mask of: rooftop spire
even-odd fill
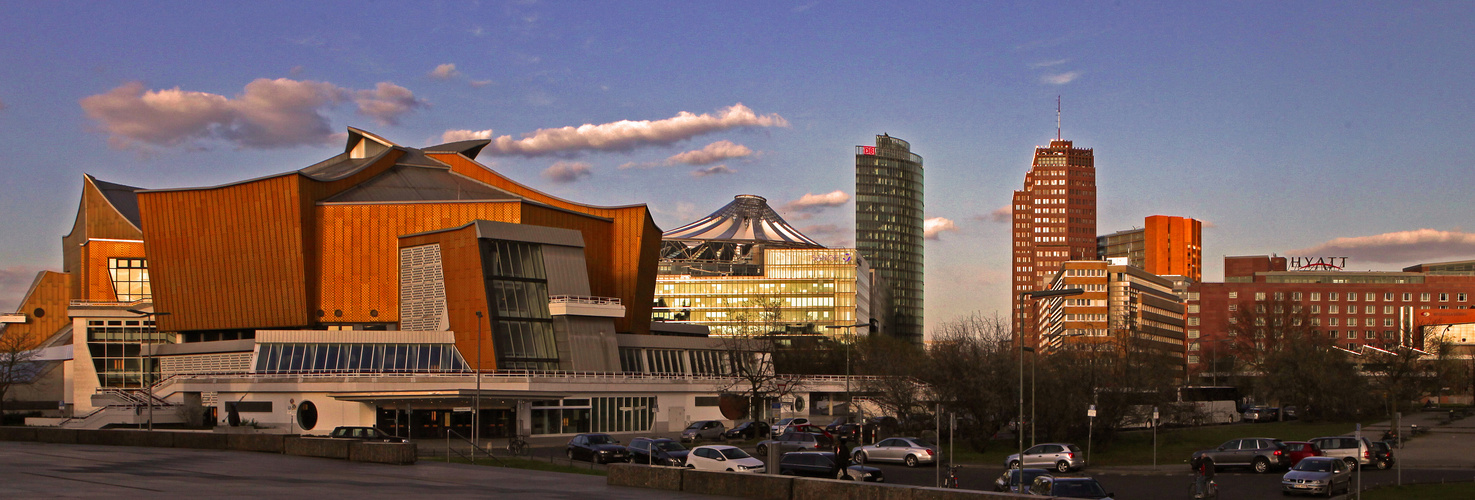
[[[1057,94],[1057,141],[1061,140],[1061,96]]]

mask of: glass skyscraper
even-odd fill
[[[856,244],[858,250],[889,288],[890,304],[887,310],[874,311],[875,315],[884,317],[888,333],[920,345],[923,339],[923,257],[924,241],[923,158],[910,152],[909,142],[883,134],[875,137],[875,146],[856,146]]]

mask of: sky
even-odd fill
[[[669,230],[713,212],[740,194],[761,195],[791,223],[827,246],[848,247],[854,242],[854,148],[884,133],[907,140],[924,160],[928,230],[925,253],[927,329],[965,314],[1007,312],[1010,295],[1009,201],[1029,167],[1033,149],[1054,139],[1059,97],[1063,138],[1096,152],[1099,233],[1138,228],[1150,214],[1202,219],[1206,281],[1220,281],[1223,255],[1346,256],[1349,270],[1396,270],[1412,263],[1475,259],[1475,225],[1468,224],[1475,157],[1475,4],[1464,2],[553,2],[127,2],[13,1],[0,22],[0,308],[13,311],[39,270],[61,268],[60,238],[71,229],[85,173],[110,182],[148,188],[210,186],[299,169],[342,152],[347,126],[367,130],[404,146],[421,147],[470,138],[492,139],[478,161],[523,183],[560,197],[601,205],[648,204],[659,227]]]

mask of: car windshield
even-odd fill
[[[664,451],[682,451],[686,449],[683,446],[675,442],[669,441],[660,442],[654,443],[654,448]]]
[[[1089,498],[1106,496],[1104,489],[1095,480],[1089,481],[1059,481],[1055,482],[1051,494],[1055,496],[1085,498]]]
[[[615,442],[611,436],[599,434],[588,436],[588,443],[592,445],[609,444],[614,444]]]
[[[703,426],[705,422],[696,422],[687,427],[687,429],[691,430],[692,429],[701,429]]]
[[[741,449],[736,448],[727,448],[718,450],[726,459],[734,459],[751,458],[751,456],[746,453]]]
[[[1332,469],[1332,462],[1324,460],[1303,460],[1294,467],[1295,471],[1316,472],[1330,472]]]

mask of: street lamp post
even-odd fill
[[[472,439],[473,445],[479,448],[479,434],[480,420],[479,418],[480,406],[479,402],[481,390],[482,348],[481,343],[482,333],[481,326],[483,315],[483,311],[476,311],[475,314],[477,318],[477,335],[476,339],[477,361],[477,365],[474,373],[476,377],[473,412],[473,420]],[[475,456],[475,452],[473,452],[473,460]]]
[[[1017,457],[1020,469],[1023,470],[1023,444],[1024,440],[1023,433],[1024,401],[1024,352],[1023,329],[1019,327],[1016,331],[1016,346],[1019,353],[1019,411],[1015,431],[1018,438],[1018,453]],[[1079,295],[1085,293],[1085,289],[1071,288],[1070,289],[1046,290],[1023,292],[1019,294],[1021,305],[1032,304],[1032,299]],[[1035,324],[1039,323],[1036,318]]]
[[[850,347],[853,342],[853,329],[860,327],[869,327],[869,323],[860,323],[851,325],[827,325],[825,329],[844,329],[846,336],[846,369],[845,378],[847,413],[854,413],[854,408],[851,393],[851,383]]]
[[[146,353],[144,366],[141,372],[142,378],[148,381],[147,388],[146,401],[148,409],[147,426],[147,430],[151,432],[152,430],[154,387],[156,380],[152,380],[150,376],[152,371],[152,355],[154,340],[151,335],[148,339],[148,349]],[[169,312],[148,312],[137,309],[128,309],[126,311],[146,317],[147,321],[153,322],[155,317],[160,316],[169,315]],[[157,324],[153,326],[157,335]],[[142,350],[143,345],[141,338],[140,346]]]

